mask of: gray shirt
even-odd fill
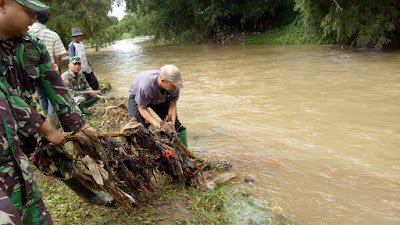
[[[139,106],[146,107],[150,104],[158,105],[163,103],[167,100],[174,102],[178,101],[180,89],[178,88],[171,92],[164,90],[164,93],[161,93],[157,83],[158,76],[160,75],[160,70],[147,70],[139,73],[133,82],[130,87],[129,92],[135,96],[135,101]]]

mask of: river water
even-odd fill
[[[157,46],[141,43],[142,39],[122,40],[98,52],[89,50],[88,55],[98,77],[107,78],[114,88],[109,96],[128,96],[128,88],[138,72],[150,69],[158,69],[164,64],[176,64],[189,85],[182,90],[178,106],[179,118],[188,129],[189,148],[197,152],[202,152],[205,157],[219,161],[230,161],[233,165],[233,171],[239,175],[238,183],[245,178],[253,178],[255,182],[252,188],[257,196],[280,206],[286,216],[297,224],[355,224],[370,225],[383,224],[388,225],[400,223],[400,50],[383,51],[367,50],[341,50],[339,46],[244,46],[203,45],[197,46]]]

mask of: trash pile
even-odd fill
[[[131,211],[140,203],[151,203],[153,194],[162,188],[157,185],[157,179],[161,176],[169,176],[175,181],[199,189],[209,188],[214,189],[218,183],[224,182],[236,176],[231,173],[220,174],[220,172],[230,169],[231,165],[227,163],[215,163],[196,158],[181,142],[177,135],[169,118],[166,118],[159,129],[150,126],[150,129],[145,128],[142,124],[129,117],[125,99],[114,99],[111,106],[95,105],[92,116],[85,119],[90,120],[96,119],[96,124],[91,124],[96,128],[98,133],[104,133],[95,137],[81,131],[71,136],[66,136],[69,147],[56,147],[44,139],[40,140],[30,158],[33,164],[44,174],[63,180],[78,178],[83,185],[92,190],[110,193],[117,204]]]
[[[169,175],[176,181],[183,182],[187,185],[200,189],[206,188],[207,184],[200,168],[195,161],[187,155],[181,147],[180,141],[173,130],[173,122],[165,122],[160,129],[147,129],[133,119],[120,132],[109,135],[100,135],[96,137],[80,132],[66,139],[73,142],[73,151],[69,151],[62,147],[56,147],[44,140],[40,141],[30,159],[43,173],[65,179],[75,177],[79,179],[83,185],[92,190],[107,192],[114,197],[115,201],[128,210],[132,210],[138,202],[147,202],[158,188],[154,181],[157,173]],[[118,136],[121,140],[116,140]]]

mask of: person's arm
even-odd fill
[[[94,71],[93,66],[90,64],[89,59],[87,59],[88,64],[90,67],[92,71],[93,73]]]
[[[84,91],[85,95],[89,96],[89,97],[94,99],[101,98],[106,98],[103,96],[98,95],[95,91],[91,90],[89,91],[85,91],[85,93]]]
[[[137,90],[136,88],[135,98],[138,108],[138,110],[141,116],[148,122],[154,126],[158,127],[161,125],[160,124],[153,116],[150,112],[147,106],[151,103],[152,93],[149,89],[143,88],[138,88]]]
[[[38,133],[39,132],[45,135],[45,138],[54,145],[57,146],[65,144],[66,142],[64,135],[59,131],[53,127],[52,126],[49,122],[45,121],[38,129]]]
[[[138,104],[138,108],[139,112],[143,118],[151,124],[156,127],[159,127],[160,125],[160,124],[153,116],[150,112],[147,107],[139,106]]]
[[[54,58],[56,65],[57,63],[59,75],[61,75],[62,61],[62,57],[60,56],[55,56]]]
[[[73,45],[73,41],[71,42],[70,43],[68,47],[69,55],[71,57],[75,56],[76,53],[74,43]]]
[[[61,75],[62,67],[62,56],[67,54],[67,51],[66,51],[64,46],[58,34],[54,32],[55,36],[53,43],[54,54],[54,58],[55,62],[56,63],[58,67],[59,75]]]
[[[174,123],[175,123],[177,116],[177,102],[179,98],[180,93],[180,89],[178,88],[171,92],[170,95],[169,101],[170,101],[169,105],[168,114],[171,115],[171,118]]]
[[[80,72],[78,80],[79,79],[78,83],[80,83],[82,87],[83,91],[84,89],[83,93],[88,96],[95,99],[100,98],[104,98],[103,96],[99,96],[96,91],[92,90],[92,89],[86,79],[83,73],[81,73]]]
[[[171,115],[171,118],[174,125],[176,120],[177,114],[177,102],[170,101],[169,105],[168,114]]]

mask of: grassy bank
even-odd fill
[[[72,192],[63,182],[52,177],[42,175],[39,170],[34,170],[42,191],[44,199],[53,219],[56,224],[182,224],[290,224],[283,215],[279,207],[259,199],[251,194],[251,185],[245,183],[239,179],[234,180],[218,185],[215,190],[199,190],[174,181],[169,175],[156,174],[154,182],[159,186],[149,202],[140,202],[133,212],[128,212],[124,208],[100,206],[86,203]],[[98,103],[89,110],[93,113],[85,117],[86,121],[97,129],[99,133],[114,131],[128,119],[127,110],[119,106],[117,114],[112,114],[108,117],[104,117],[107,106],[116,105],[127,105],[127,99],[109,100],[105,103]],[[100,125],[104,118],[108,120],[107,124]]]
[[[175,184],[168,180],[164,180],[162,185],[162,190],[158,190],[153,197],[154,201],[150,203],[140,203],[134,212],[129,212],[122,208],[110,208],[86,203],[78,197],[65,185],[60,181],[53,178],[42,175],[36,172],[44,197],[47,206],[56,224],[188,224],[219,224],[226,223],[231,224],[232,213],[226,210],[225,202],[230,198],[227,194],[228,190],[232,187],[229,183],[224,185],[213,191],[208,190],[202,191],[186,187],[181,184]]]
[[[198,190],[193,188],[187,187],[182,184],[171,183],[168,179],[163,181],[162,189],[157,191],[153,197],[154,201],[151,203],[140,203],[134,212],[129,212],[122,208],[113,207],[113,208],[86,203],[78,197],[65,185],[62,182],[50,177],[45,176],[36,171],[34,172],[39,181],[42,192],[47,206],[51,214],[55,224],[83,224],[87,225],[92,224],[135,224],[275,224],[280,225],[293,223],[286,220],[279,212],[279,207],[255,198],[246,187],[241,187],[234,182],[230,182],[220,185],[215,191],[207,190]]]
[[[324,39],[319,35],[313,35],[309,32],[302,26],[297,24],[297,21],[290,24],[282,27],[270,29],[262,33],[252,34],[245,40],[245,44],[252,45],[286,45],[307,44],[329,44],[333,42],[330,40]]]

